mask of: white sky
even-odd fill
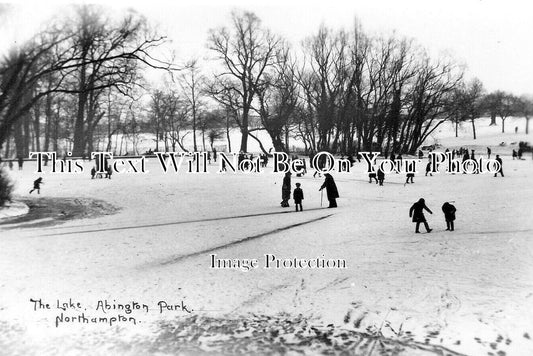
[[[516,94],[533,93],[533,6],[526,1],[471,0],[453,1],[388,0],[346,1],[329,0],[317,1],[262,0],[258,1],[203,0],[174,2],[154,1],[144,1],[114,2],[116,8],[131,7],[147,17],[151,23],[158,26],[160,33],[169,35],[179,59],[184,61],[192,57],[204,57],[210,53],[205,46],[208,29],[229,24],[230,11],[235,8],[253,11],[263,20],[263,24],[286,38],[294,45],[298,45],[300,41],[317,30],[321,22],[333,28],[351,27],[356,15],[367,32],[388,34],[395,30],[401,36],[411,37],[434,53],[445,52],[468,65],[468,75],[480,77],[488,91],[499,89],[509,91]],[[4,52],[7,47],[15,41],[21,41],[37,31],[43,21],[59,11],[69,2],[26,2],[13,3],[14,10],[4,15],[0,14],[0,51]]]

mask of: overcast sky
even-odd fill
[[[131,7],[146,16],[152,24],[157,25],[161,33],[166,34],[172,39],[174,48],[179,58],[184,60],[195,56],[204,57],[208,52],[205,46],[207,33],[210,28],[228,24],[231,10],[237,8],[253,11],[263,20],[263,24],[296,45],[307,36],[315,32],[322,22],[333,28],[350,28],[357,16],[367,32],[389,34],[396,29],[398,35],[411,37],[434,53],[448,53],[468,66],[468,75],[480,77],[488,91],[499,89],[509,91],[516,94],[533,93],[533,7],[529,1],[464,0],[460,1],[376,0],[368,1],[288,1],[273,0],[265,1],[203,1],[164,2],[160,1],[142,1],[114,2],[116,8]],[[22,41],[36,32],[43,21],[59,11],[67,2],[17,2],[0,16],[1,35],[0,40],[0,52],[4,50],[15,41]]]

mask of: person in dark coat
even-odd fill
[[[285,175],[283,179],[282,192],[282,197],[281,206],[284,207],[289,207],[289,202],[291,191],[291,172],[286,172]]]
[[[500,164],[500,166],[498,170],[494,175],[495,178],[499,172],[503,178],[504,177],[503,170],[503,164],[502,160],[499,155],[496,155],[496,156],[495,160],[499,162]]]
[[[445,202],[442,207],[442,210],[444,214],[447,226],[446,231],[454,231],[454,223],[456,210],[455,206],[449,203],[450,202]]]
[[[33,184],[33,189],[29,191],[29,195],[30,194],[35,190],[37,190],[37,193],[40,194],[40,185],[45,183],[42,182],[44,178],[40,177],[34,181]]]
[[[377,185],[379,183],[377,177],[377,173],[375,172],[369,172],[369,183],[372,183],[372,179],[374,179]]]
[[[302,202],[302,201],[304,198],[303,191],[300,187],[301,185],[300,183],[296,183],[296,187],[293,193],[293,196],[296,209],[297,213],[299,211],[303,211]],[[300,210],[298,209],[299,207],[300,209]]]
[[[516,150],[513,149],[512,152],[512,158],[513,160],[517,159],[518,155]]]
[[[377,179],[379,183],[380,186],[383,186],[383,183],[385,178],[385,174],[383,170],[379,166],[377,173]]]
[[[427,232],[429,233],[433,230],[431,229],[430,229],[423,212],[424,209],[430,213],[432,215],[432,211],[425,205],[425,200],[421,197],[418,202],[414,203],[410,209],[409,214],[410,217],[412,217],[412,221],[416,223],[415,233],[419,233],[419,229],[420,223],[423,223],[425,227]]]
[[[491,155],[491,151],[490,147],[487,147],[487,157],[489,160]]]
[[[406,176],[406,183],[405,181],[404,185],[406,184],[413,183],[414,185],[414,178],[415,174],[413,173],[407,173]]]
[[[323,184],[319,190],[320,191],[325,188],[326,188],[327,196],[329,203],[328,209],[329,208],[336,208],[337,206],[336,199],[339,198],[339,195],[337,187],[333,178],[329,173],[327,173],[323,176],[325,176],[325,180]]]
[[[431,161],[429,161],[426,166],[426,170],[425,175],[426,177],[429,173],[430,176],[432,176],[431,167]]]
[[[217,160],[217,152],[216,148],[213,148],[213,157],[215,164]]]

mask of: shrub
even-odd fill
[[[2,168],[0,168],[0,207],[5,205],[6,202],[11,202],[11,199],[12,193],[14,189],[14,185],[7,173],[7,171]]]

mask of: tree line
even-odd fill
[[[152,31],[145,18],[135,12],[123,14],[118,18],[107,16],[104,8],[92,5],[74,6],[66,19],[54,20],[30,41],[16,47],[0,59],[0,157],[27,157],[30,151],[69,150],[75,156],[85,156],[93,150],[136,153],[141,133],[153,134],[153,149],[157,151],[189,150],[184,140],[191,136],[194,151],[212,149],[216,141],[225,139],[228,150],[248,151],[249,139],[256,141],[264,152],[269,145],[278,151],[289,151],[290,140],[300,140],[308,152],[327,151],[345,154],[366,150],[412,153],[444,122],[452,121],[457,129],[463,123],[471,124],[476,139],[476,119],[490,115],[492,125],[499,119],[504,133],[506,119],[511,116],[525,116],[528,134],[533,98],[499,91],[487,93],[479,79],[467,80],[464,67],[451,58],[443,56],[435,58],[413,40],[393,35],[370,35],[356,21],[351,29],[337,30],[322,26],[295,46],[265,27],[255,14],[244,11],[232,12],[228,26],[210,29],[205,51],[212,59],[210,68],[197,59],[187,60],[178,65],[176,59],[160,60],[162,49],[168,47],[167,38]],[[149,85],[146,76],[147,70],[160,70],[167,74],[168,81],[155,87]],[[229,133],[235,129],[241,130],[241,141],[232,144]],[[266,131],[271,142],[262,142],[257,134]]]

